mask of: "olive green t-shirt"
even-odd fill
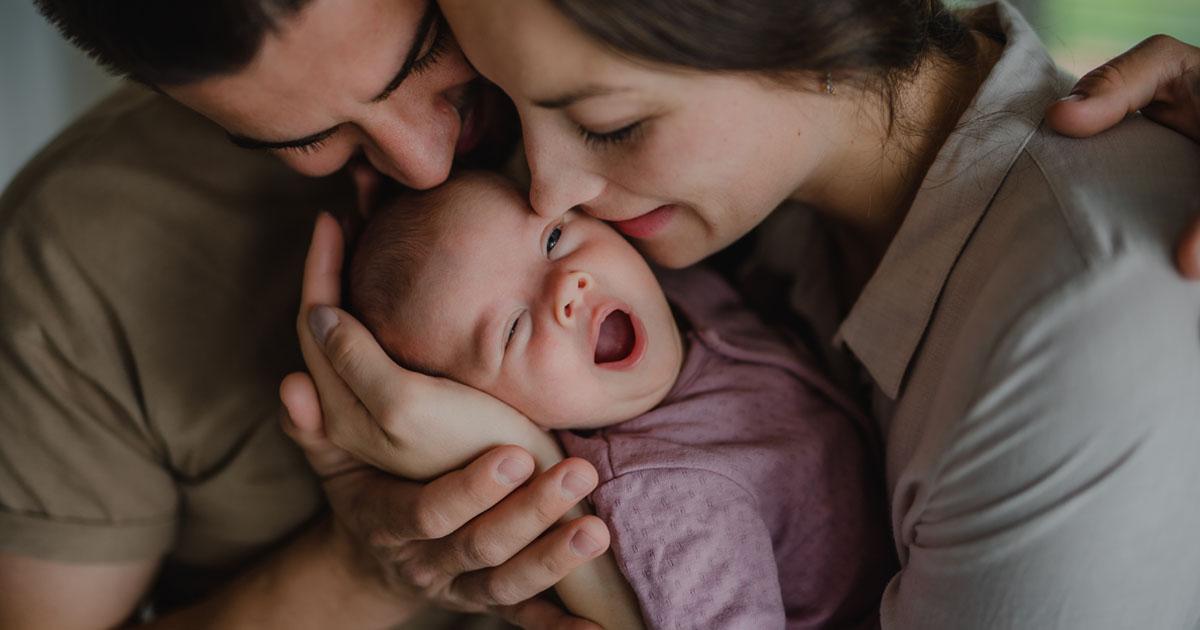
[[[105,562],[164,557],[167,577],[222,570],[241,564],[306,523],[322,507],[321,491],[300,452],[278,429],[278,382],[288,372],[302,368],[295,331],[302,263],[316,211],[344,206],[353,196],[342,178],[315,180],[295,175],[270,156],[234,148],[218,127],[158,94],[128,85],[85,115],[33,159],[0,198],[0,550],[60,561]]]

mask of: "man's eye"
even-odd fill
[[[547,240],[546,251],[547,255],[549,255],[556,245],[561,237],[562,227],[558,226],[552,230]]]
[[[439,15],[433,25],[427,47],[418,57],[411,66],[411,73],[420,75],[434,65],[447,50],[447,34],[448,28],[444,22],[444,18]]]

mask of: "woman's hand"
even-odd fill
[[[531,627],[594,627],[570,617],[548,602],[532,598],[608,548],[608,532],[602,521],[589,515],[544,532],[595,486],[596,473],[585,461],[565,460],[521,486],[535,471],[532,455],[511,445],[494,448],[464,467],[423,485],[396,478],[366,463],[362,457],[392,470],[403,465],[389,459],[401,437],[387,433],[376,418],[398,418],[436,384],[396,366],[361,325],[344,312],[331,308],[339,302],[343,238],[335,220],[324,214],[318,219],[306,267],[298,332],[310,375],[294,374],[285,379],[280,392],[290,416],[284,427],[301,446],[323,481],[342,539],[355,550],[355,571],[376,575],[378,583],[402,601],[424,600],[447,608],[470,611],[493,610],[513,622]],[[483,405],[481,399],[466,404]]]
[[[1047,120],[1057,132],[1074,137],[1088,137],[1111,127],[1119,122],[1127,115],[1137,111],[1200,142],[1200,48],[1191,46],[1165,35],[1156,35],[1084,76],[1073,89],[1070,96],[1052,105],[1047,112]],[[1200,281],[1200,216],[1180,240],[1177,263],[1184,276]]]

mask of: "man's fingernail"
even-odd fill
[[[591,484],[587,478],[577,473],[569,472],[563,478],[561,484],[562,492],[564,499],[571,500],[579,498],[585,495],[591,488]]]
[[[1062,102],[1076,102],[1086,100],[1088,97],[1086,93],[1080,92],[1074,92],[1059,100]]]
[[[309,312],[308,321],[310,330],[319,344],[324,345],[329,333],[338,323],[338,318],[335,312],[330,308],[326,306],[316,306]]]
[[[581,557],[587,558],[593,556],[601,550],[602,546],[598,541],[589,535],[586,531],[581,529],[570,539],[570,547],[575,554]]]
[[[532,471],[531,467],[528,461],[514,458],[506,458],[496,467],[496,477],[502,484],[511,486],[524,481]]]

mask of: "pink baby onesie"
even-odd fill
[[[748,628],[855,628],[876,626],[881,592],[896,568],[884,503],[877,446],[868,422],[807,359],[806,353],[761,322],[717,273],[702,269],[660,272],[659,278],[685,329],[685,359],[678,381],[661,405],[640,417],[599,430],[558,434],[568,454],[588,459],[599,471],[600,481],[591,498],[597,514],[609,524],[619,566],[637,594],[646,621],[654,628]]]

